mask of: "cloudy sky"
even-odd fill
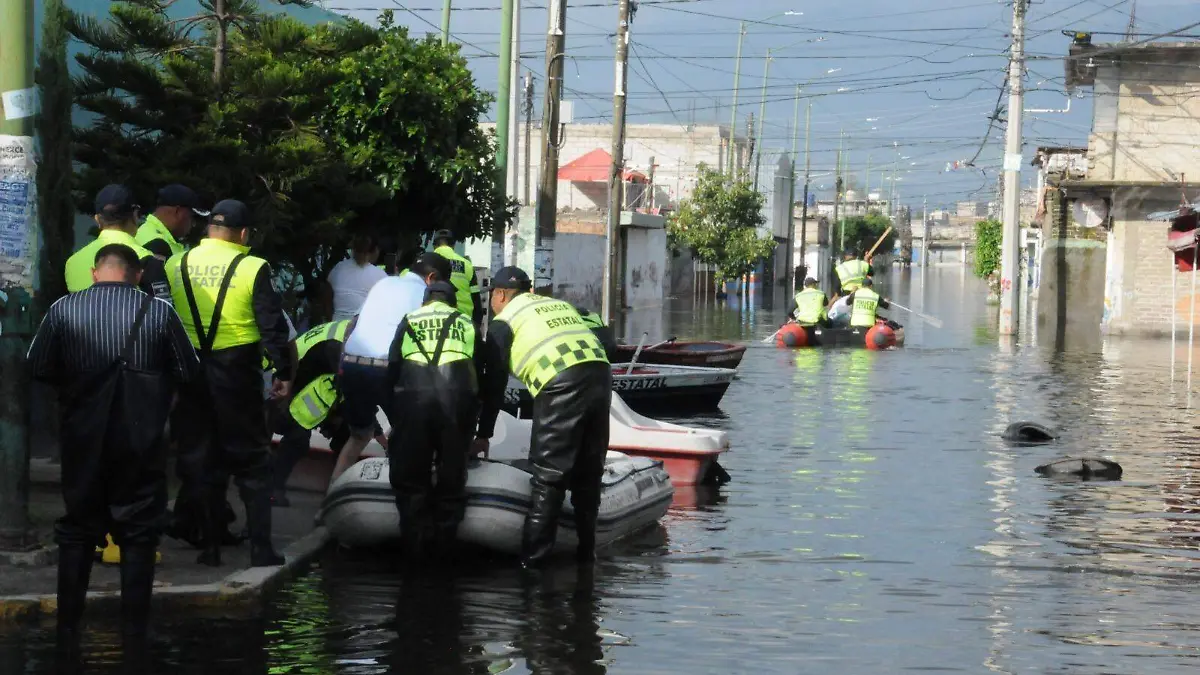
[[[1004,125],[989,126],[989,116],[1008,101],[1000,88],[1005,80],[1012,19],[1012,0],[663,0],[642,0],[631,31],[629,123],[730,123],[739,22],[746,21],[738,113],[739,125],[760,108],[766,51],[771,49],[764,140],[768,160],[791,147],[796,85],[801,85],[801,150],[804,108],[811,102],[813,184],[830,190],[839,141],[854,182],[861,186],[868,176],[872,192],[891,187],[884,179],[896,166],[901,201],[919,207],[925,196],[932,207],[962,199],[993,199],[1003,147]],[[1128,28],[1134,0],[1036,0],[1029,11],[1026,109],[1065,109],[1062,60],[1070,41],[1062,30],[1093,31],[1095,42],[1120,41]],[[611,123],[616,0],[570,0],[568,7],[566,98],[575,101],[576,122]],[[453,0],[452,37],[469,57],[480,87],[496,90],[501,0]],[[1066,113],[1030,113],[1025,117],[1025,159],[1039,145],[1085,144],[1091,117],[1090,90]],[[369,21],[387,7],[416,33],[435,32],[441,16],[442,0],[328,0],[326,8]],[[545,66],[546,0],[520,0],[522,69],[535,75],[539,116]],[[1144,39],[1200,20],[1198,0],[1137,0],[1135,32]],[[976,167],[946,171],[947,163],[972,161]]]

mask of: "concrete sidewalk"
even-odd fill
[[[255,608],[264,592],[271,590],[312,559],[330,541],[326,530],[313,524],[323,495],[293,490],[289,492],[291,507],[273,509],[273,537],[276,548],[287,557],[284,567],[249,568],[249,544],[223,549],[223,565],[217,569],[196,564],[197,550],[180,541],[165,537],[159,548],[162,554],[155,581],[155,609],[195,609],[219,615],[241,613]],[[0,567],[0,622],[54,615],[56,608],[56,555],[40,565]],[[53,522],[64,512],[60,492],[59,464],[36,458],[31,466],[30,509],[31,525],[43,543],[52,548]],[[119,567],[97,563],[93,569],[87,612],[116,612],[119,600]],[[231,528],[236,533],[244,526],[244,510],[234,488],[228,497],[239,519]]]

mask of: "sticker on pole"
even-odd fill
[[[1003,170],[1006,171],[1013,171],[1020,172],[1022,165],[1022,155],[1019,153],[1012,153],[1004,155]]]
[[[31,289],[36,249],[36,234],[34,224],[36,220],[36,165],[32,137],[0,135],[0,287],[15,286]]]
[[[5,119],[10,120],[22,119],[33,116],[38,113],[38,95],[37,88],[30,88],[7,91],[0,94],[0,103],[3,107]]]

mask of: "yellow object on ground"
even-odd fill
[[[120,548],[113,541],[111,535],[106,535],[106,546],[102,549],[97,546],[97,550],[101,555],[101,562],[105,564],[120,564]],[[156,564],[161,563],[162,557],[161,552],[156,551],[155,560]]]

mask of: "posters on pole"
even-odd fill
[[[36,162],[33,137],[24,136],[0,135],[0,287],[20,286],[32,292],[34,271],[36,260]]]

